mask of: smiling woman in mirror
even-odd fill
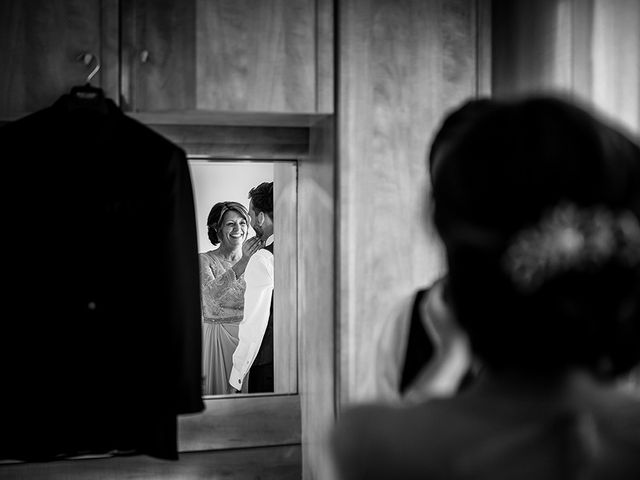
[[[228,381],[232,366],[232,355],[238,343],[238,323],[243,319],[243,307],[245,287],[244,272],[250,257],[258,250],[264,246],[262,241],[256,237],[248,238],[249,222],[248,210],[242,204],[235,202],[218,202],[212,208],[207,219],[208,237],[215,248],[200,254],[201,295],[203,330],[203,395],[216,395],[233,393]]]

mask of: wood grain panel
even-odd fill
[[[195,109],[196,15],[195,0],[182,1],[178,0],[122,0],[123,16],[123,48],[122,52],[123,74],[123,108],[127,111],[154,111]],[[148,57],[144,59],[143,52],[148,52]]]
[[[80,460],[0,466],[0,477],[4,480],[28,479],[33,480],[85,480],[89,478],[104,480],[197,480],[254,480],[258,478],[264,480],[299,480],[301,475],[301,446],[289,446],[269,447],[181,454],[179,461],[165,461],[144,456],[109,458],[89,461]]]
[[[198,109],[246,111],[314,112],[315,106],[315,0],[197,0],[197,18],[198,46],[196,60],[197,91],[196,95]]]
[[[335,100],[335,74],[334,70],[335,58],[334,52],[335,42],[335,25],[334,0],[316,0],[316,106],[315,111],[319,113],[333,113]]]
[[[300,346],[299,350],[301,415],[303,438],[303,479],[329,479],[326,445],[326,436],[335,419],[335,319],[336,261],[335,158],[335,123],[333,117],[328,117],[310,130],[310,155],[299,162],[298,196],[299,208],[299,290]]]
[[[218,126],[273,127],[311,127],[324,118],[325,114],[276,113],[272,112],[242,112],[220,111],[191,111],[170,111],[159,113],[152,113],[142,112],[128,114],[134,118],[146,124],[212,125]]]
[[[68,92],[72,86],[85,83],[87,76],[95,66],[93,62],[87,67],[76,58],[84,52],[98,56],[106,51],[112,52],[110,43],[101,48],[102,34],[101,12],[112,16],[113,2],[96,0],[63,0],[55,2],[40,0],[25,2],[18,0],[3,0],[0,4],[0,80],[0,118],[19,116],[49,106],[61,95]],[[102,78],[109,75],[109,61],[113,59],[109,56],[102,61],[103,68],[91,82],[96,85],[102,85]],[[113,27],[109,26],[109,34],[113,34]]]
[[[297,188],[297,169],[295,163],[285,162],[274,163],[274,229],[275,235],[274,258],[275,265],[274,339],[274,393],[288,393],[297,392],[298,366],[298,311],[297,304],[298,294],[297,275],[298,271]]]
[[[111,98],[118,105],[120,101],[120,17],[119,0],[101,0],[100,19],[100,33],[101,39],[99,55],[101,66],[98,78],[99,84],[107,97]]]
[[[425,160],[432,133],[446,110],[458,104],[462,99],[476,95],[476,3],[467,1],[405,0],[399,1],[355,0],[340,3],[339,98],[338,150],[340,169],[338,200],[340,206],[338,236],[340,242],[339,351],[341,403],[368,398],[371,390],[375,332],[383,322],[391,321],[391,310],[402,299],[440,274],[443,268],[442,252],[428,221],[428,180]]]
[[[243,127],[208,125],[167,125],[152,126],[158,131],[181,145],[193,143],[224,143],[232,145],[242,145],[248,143],[253,143],[269,145],[294,144],[308,146],[308,129],[301,127]]]
[[[307,154],[309,146],[308,135],[308,128],[298,127],[252,127],[201,125],[160,124],[150,124],[152,128],[167,138],[181,146],[189,156],[196,157],[235,159],[247,160],[252,159],[296,159]]]

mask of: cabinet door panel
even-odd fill
[[[195,13],[195,0],[123,0],[122,5],[123,11],[122,20],[123,29],[122,70],[123,106],[125,110],[137,111],[190,110],[195,108],[195,52],[196,48]]]
[[[199,34],[199,48],[197,54],[197,98],[199,107],[207,109],[297,112],[312,112],[314,108],[315,48],[315,12],[313,0],[220,0],[215,2],[199,0],[197,29]]]
[[[112,43],[105,40],[108,35],[117,36],[117,31],[113,31],[118,5],[111,0],[60,0],[53,2],[49,0],[3,0],[0,4],[0,104],[0,115],[3,119],[18,116],[47,107],[73,86],[83,84],[96,64],[94,59],[88,66],[77,58],[83,53],[91,53],[101,61],[101,70],[93,77],[92,84],[102,86],[109,84],[108,94],[113,94],[114,83],[109,80],[111,70],[104,64],[110,60],[108,49],[112,47]]]
[[[124,15],[125,35],[125,60],[130,78],[123,78],[129,110],[138,111],[191,110],[289,112],[295,113],[316,112],[316,0],[191,0],[187,2],[176,0],[128,0]]]

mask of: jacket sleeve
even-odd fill
[[[177,413],[193,413],[203,410],[201,379],[202,374],[201,351],[201,336],[200,277],[194,204],[191,178],[184,150],[176,148],[169,173],[170,193],[168,205],[168,228],[165,241],[162,246],[167,278],[164,285],[170,319],[172,356],[174,360],[173,374],[175,375]]]

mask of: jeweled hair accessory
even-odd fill
[[[536,290],[547,280],[559,274],[571,271],[587,271],[594,270],[608,262],[614,260],[625,266],[640,266],[640,225],[636,216],[629,211],[615,212],[602,207],[580,208],[570,203],[564,203],[551,210],[535,225],[517,234],[504,254],[503,261],[504,269],[515,285],[525,292],[530,293]]]

